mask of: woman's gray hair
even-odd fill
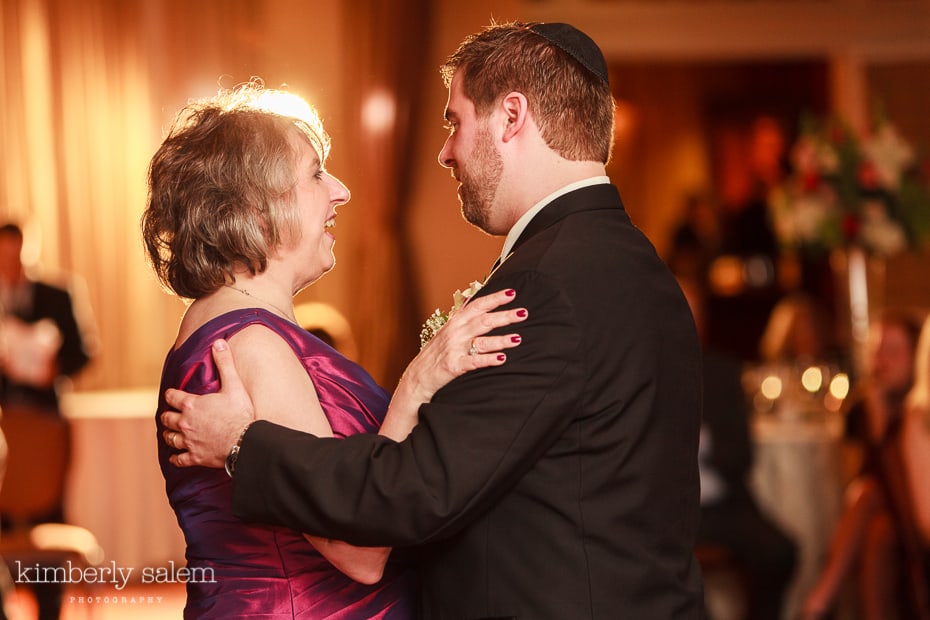
[[[265,271],[268,260],[282,245],[300,238],[299,217],[293,198],[299,141],[305,138],[320,158],[321,166],[328,154],[331,142],[316,111],[302,98],[286,91],[265,89],[260,81],[254,80],[235,89],[220,92],[217,96],[195,101],[180,110],[150,164],[148,174],[148,202],[142,217],[142,235],[149,261],[161,284],[183,298],[199,298],[232,281],[234,271],[244,268],[255,274]]]

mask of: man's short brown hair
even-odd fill
[[[530,29],[532,24],[512,22],[505,24],[493,24],[482,31],[467,37],[440,70],[445,84],[449,88],[454,74],[460,73],[465,94],[474,105],[479,116],[486,115],[500,98],[510,92],[519,92],[527,97],[529,108],[547,145],[567,160],[608,162],[612,148],[614,104],[609,85],[560,48]]]

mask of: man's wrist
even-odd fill
[[[236,442],[229,451],[225,460],[225,470],[229,477],[232,478],[234,474],[241,445],[245,435],[252,423],[250,422],[241,431]]]

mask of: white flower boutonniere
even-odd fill
[[[420,348],[422,349],[432,339],[455,312],[459,309],[482,288],[483,283],[474,280],[464,291],[460,290],[456,290],[453,295],[453,304],[448,313],[444,313],[438,308],[428,317],[423,326],[420,333]]]

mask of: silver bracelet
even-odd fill
[[[250,427],[251,426],[251,422],[245,426],[241,432],[236,442],[230,450],[225,460],[225,470],[228,476],[232,478],[234,473],[239,453],[244,436]]]

